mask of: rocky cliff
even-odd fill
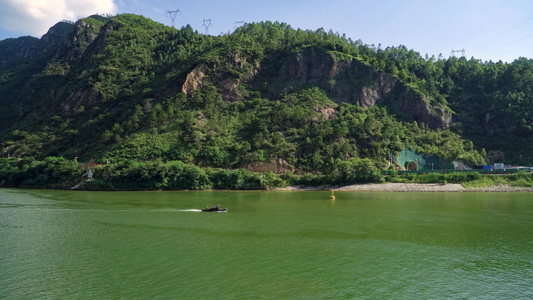
[[[336,103],[357,103],[365,108],[377,105],[386,105],[391,112],[405,119],[411,119],[432,128],[447,128],[452,122],[452,113],[447,109],[431,102],[421,94],[414,91],[396,78],[388,74],[380,72],[354,58],[344,57],[317,47],[311,47],[302,51],[280,59],[278,63],[270,64],[270,68],[263,68],[262,73],[267,75],[258,79],[258,82],[268,81],[270,85],[270,93],[278,93],[308,85],[317,86],[326,90]]]
[[[301,51],[282,57],[274,55],[264,61],[249,65],[244,64],[240,66],[243,71],[245,79],[227,77],[222,81],[218,75],[216,65],[209,68],[203,65],[191,71],[182,87],[182,91],[187,94],[192,92],[201,86],[206,74],[211,72],[210,83],[218,86],[228,101],[243,100],[238,91],[239,84],[245,83],[256,89],[266,93],[268,97],[277,97],[282,93],[295,90],[307,86],[316,86],[326,90],[333,100],[338,103],[357,103],[365,108],[378,105],[388,106],[390,112],[406,120],[412,120],[425,125],[433,129],[449,127],[452,121],[452,114],[450,110],[435,103],[431,103],[430,99],[412,89],[398,79],[386,73],[380,72],[354,58],[342,56],[318,47],[310,47]],[[237,58],[234,63],[238,64],[243,58]]]
[[[36,58],[41,55],[48,52],[55,52],[63,47],[67,36],[72,34],[75,25],[73,23],[65,22],[59,22],[48,30],[48,32],[39,39],[32,37],[22,37],[15,39],[9,39],[5,40],[0,43],[0,70],[4,68],[8,68],[20,63]]]
[[[0,70],[26,58],[26,57],[30,51],[39,40],[36,38],[27,36],[25,37],[20,37],[16,39],[9,39],[3,40],[0,44]]]

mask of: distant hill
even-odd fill
[[[384,49],[349,39],[332,32],[293,29],[288,24],[267,22],[247,24],[226,35],[209,36],[198,33],[189,26],[173,29],[137,15],[120,15],[110,18],[93,16],[70,23],[58,23],[40,39],[25,37],[0,41],[0,151],[3,156],[32,156],[38,158],[50,156],[79,157],[80,161],[133,160],[178,160],[203,167],[244,168],[253,170],[334,172],[342,162],[369,159],[378,167],[387,167],[389,153],[397,154],[406,147],[412,150],[477,164],[498,161],[519,164],[533,164],[532,105],[533,65],[531,60],[521,58],[510,64],[478,61],[474,59],[425,57],[403,46]]]

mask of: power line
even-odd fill
[[[491,39],[477,47],[472,50],[473,51],[477,51],[485,48],[491,45],[500,40],[514,31],[524,24],[528,22],[533,19],[533,14],[531,14],[519,22],[509,28],[500,34]]]
[[[500,48],[489,53],[496,53],[513,45],[521,41],[531,37],[532,35],[533,37],[533,33],[531,34],[529,34],[519,39],[514,41],[514,42],[509,43],[503,47]]]

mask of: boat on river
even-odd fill
[[[203,211],[201,212],[226,212],[227,210],[227,208],[223,208],[219,205],[215,206],[206,206],[206,208],[201,210]]]

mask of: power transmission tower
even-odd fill
[[[211,27],[212,26],[211,19],[204,19],[203,22],[202,26],[205,27],[205,34],[208,35],[209,33],[209,27]]]
[[[452,54],[450,55],[455,56],[455,53],[461,53],[461,56],[464,57],[466,56],[466,52],[464,48],[461,50],[453,50],[452,48],[451,53]]]
[[[235,24],[234,28],[236,29],[237,28],[243,25],[244,25],[244,21],[236,21]]]
[[[177,16],[181,14],[181,13],[180,9],[176,9],[178,10],[172,11],[168,10],[166,14],[167,16],[171,18],[172,25],[172,29],[174,29],[174,25],[175,19]]]

